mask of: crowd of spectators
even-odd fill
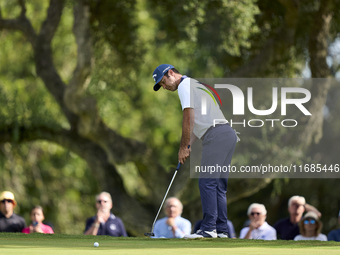
[[[239,238],[243,239],[282,240],[299,240],[340,241],[340,228],[331,231],[327,236],[321,233],[323,225],[321,219],[321,214],[318,209],[306,203],[305,198],[301,196],[292,196],[288,202],[288,209],[289,217],[281,219],[272,226],[266,221],[267,215],[267,211],[265,205],[257,203],[253,203],[248,207],[247,214],[248,218],[240,232]],[[27,226],[24,218],[14,213],[17,202],[13,193],[9,191],[3,191],[0,195],[0,232],[8,232],[37,233],[54,234],[53,227],[43,223],[45,218],[42,206],[34,206],[30,213],[31,225]],[[85,226],[84,235],[91,235],[128,236],[122,220],[111,212],[112,206],[112,199],[110,194],[106,192],[102,192],[95,197],[96,215],[87,219]],[[182,217],[183,206],[180,200],[172,196],[165,201],[164,211],[166,216],[156,221],[154,230],[155,238],[184,238],[192,233],[192,226],[190,221]],[[229,229],[227,238],[238,238],[232,223],[229,219],[227,223]],[[199,230],[202,219],[195,223],[193,234]],[[338,216],[338,222],[340,225],[340,210]]]

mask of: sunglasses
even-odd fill
[[[252,216],[257,215],[258,216],[262,213],[256,212],[251,212],[251,213]]]
[[[303,204],[293,203],[290,205],[297,207],[303,206]]]
[[[103,200],[97,200],[97,203],[100,204],[103,202],[103,203],[107,203],[109,201]]]
[[[304,224],[314,224],[317,222],[313,219],[309,220],[304,220]]]
[[[6,203],[4,202],[13,203],[13,200],[9,199],[5,199],[0,201],[2,202],[0,203]]]

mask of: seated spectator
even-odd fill
[[[340,242],[340,228],[333,230],[328,234],[328,241],[335,241]],[[338,222],[340,225],[340,212],[339,210],[338,218]]]
[[[297,235],[294,239],[295,241],[304,240],[312,240],[327,241],[327,239],[326,235],[320,233],[323,225],[319,218],[315,212],[309,212],[305,214],[305,215],[300,221],[298,224],[300,232],[300,235]]]
[[[276,229],[278,238],[284,240],[294,240],[295,236],[299,235],[299,230],[298,223],[301,219],[304,212],[307,211],[307,212],[311,211],[315,212],[318,216],[319,217],[321,217],[321,213],[314,207],[306,203],[305,198],[301,196],[293,196],[289,199],[288,204],[288,211],[290,216],[286,218],[282,219],[275,223],[273,227]]]
[[[112,205],[112,199],[110,194],[106,192],[103,192],[96,196],[96,202],[97,214],[92,217],[87,219],[84,234],[87,235],[99,235],[120,236],[127,236],[127,234],[122,220],[118,217],[111,213]]]
[[[43,220],[45,219],[42,207],[40,206],[35,206],[31,211],[31,215],[30,215],[32,223],[30,226],[23,229],[22,232],[23,233],[29,234],[30,233],[37,233],[54,234],[54,233],[53,229],[49,226],[42,223]]]
[[[240,238],[243,239],[254,239],[271,240],[275,240],[277,239],[276,234],[276,230],[272,227],[265,221],[267,214],[266,207],[262,204],[254,203],[250,205],[248,209],[247,214],[250,220],[250,223],[248,227],[244,227],[241,231],[240,234]]]
[[[154,229],[154,234],[155,234],[154,238],[182,238],[186,235],[191,233],[191,222],[186,219],[181,217],[182,209],[183,211],[183,206],[179,199],[174,197],[166,199],[164,209],[167,216],[163,218],[156,221]]]
[[[230,220],[227,220],[228,232],[228,238],[236,238],[236,234],[233,224]],[[202,219],[198,221],[195,224],[194,228],[193,233],[196,233],[200,228],[200,226],[203,220]]]
[[[16,207],[17,203],[16,201],[13,193],[8,191],[5,191],[0,194],[0,232],[20,232],[26,227],[26,223],[24,219],[20,216],[14,213],[14,208]]]

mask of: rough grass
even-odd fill
[[[95,236],[73,235],[66,235],[56,234],[52,235],[38,234],[4,233],[0,233],[0,254],[12,255],[30,254],[34,255],[45,254],[73,254],[77,255],[84,254],[148,254],[167,255],[196,254],[194,255],[205,254],[270,254],[278,255],[283,254],[317,254],[328,255],[340,253],[340,243],[334,242],[306,241],[285,241],[281,240],[275,241],[228,239],[207,239],[195,240],[173,239],[159,239],[124,237]],[[99,241],[99,247],[95,248],[92,244]]]

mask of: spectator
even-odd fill
[[[86,235],[100,235],[121,236],[127,236],[127,234],[122,220],[118,217],[111,213],[112,203],[112,199],[110,194],[106,192],[103,192],[96,196],[96,202],[97,214],[86,221],[86,227],[84,233]]]
[[[333,230],[328,234],[328,241],[335,241],[340,242],[340,228]],[[340,225],[340,212],[339,210],[338,218],[338,222]]]
[[[314,207],[306,203],[305,198],[301,196],[293,196],[289,199],[288,204],[288,211],[290,215],[290,217],[282,219],[275,223],[274,226],[277,232],[278,238],[284,240],[294,240],[295,236],[299,235],[299,230],[298,223],[301,219],[304,212],[307,211],[307,212],[311,211],[315,212],[318,216],[319,217],[321,217],[321,213]]]
[[[43,220],[45,219],[42,207],[40,206],[35,206],[31,211],[31,215],[30,215],[32,223],[30,226],[23,229],[22,232],[23,233],[29,234],[30,233],[37,233],[54,234],[54,233],[53,229],[49,226],[42,223]]]
[[[232,222],[228,219],[227,221],[228,229],[228,237],[231,238],[236,238],[236,233]],[[194,228],[193,233],[196,233],[200,228],[200,226],[203,220],[202,219],[198,221],[195,224]]]
[[[267,213],[265,206],[262,204],[254,203],[250,205],[248,209],[247,214],[250,220],[250,222],[249,226],[242,229],[240,233],[240,238],[243,239],[254,239],[271,240],[275,240],[277,239],[276,234],[276,230],[265,221]]]
[[[320,233],[323,225],[319,218],[315,212],[309,211],[311,212],[306,213],[304,217],[300,220],[298,224],[300,232],[300,235],[297,235],[294,239],[295,241],[304,240],[312,240],[327,241],[327,239],[326,235]]]
[[[183,206],[179,199],[174,197],[166,199],[164,209],[167,216],[161,219],[156,221],[154,230],[155,238],[182,238],[186,235],[191,233],[191,225],[190,221],[186,219],[181,217],[182,209],[183,211]]]
[[[20,216],[14,213],[14,208],[16,207],[17,203],[16,201],[13,193],[8,191],[5,191],[0,194],[0,232],[21,232],[26,226],[25,220]]]

